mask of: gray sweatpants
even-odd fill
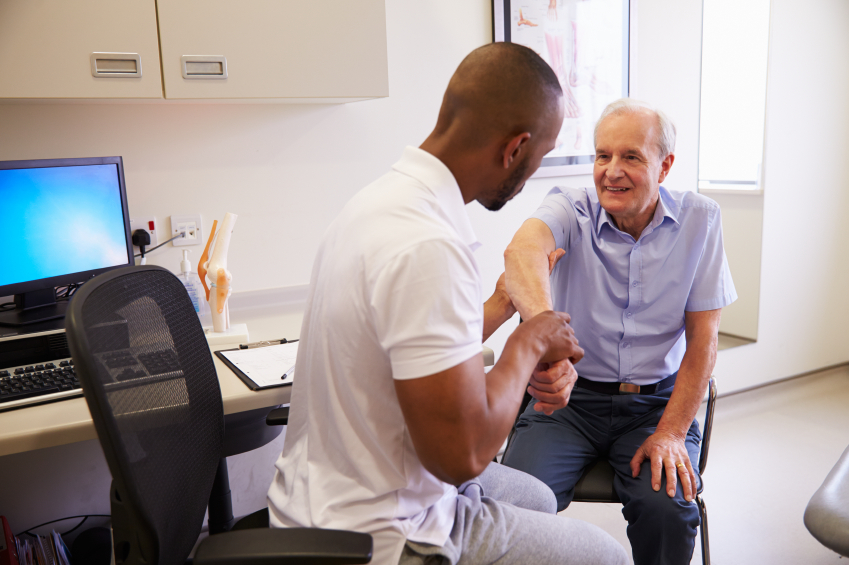
[[[556,500],[553,492],[543,483],[530,475],[492,462],[481,476],[460,486],[454,527],[445,545],[441,547],[408,541],[399,561],[399,565],[488,565],[496,562],[500,565],[550,564],[583,565],[623,565],[629,562],[622,546],[603,530],[585,522],[556,515]]]

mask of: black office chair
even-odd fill
[[[225,447],[225,421],[220,389],[210,350],[196,314],[182,283],[169,271],[155,266],[123,267],[101,275],[85,284],[72,299],[66,321],[67,336],[78,376],[113,479],[111,489],[113,548],[116,564],[160,565],[184,563],[201,533],[202,522]],[[317,564],[369,563],[372,551],[372,538],[369,534],[308,528],[268,529],[267,510],[251,516],[256,529],[244,529],[213,535],[201,542],[194,559],[194,564]]]
[[[599,458],[588,466],[576,484],[573,502],[607,503],[622,503],[613,486],[615,472],[606,458]],[[717,391],[715,378],[711,377],[709,381],[709,388],[705,419],[702,431],[702,440],[698,466],[699,478],[696,500],[699,510],[701,522],[701,540],[702,560],[704,565],[710,565],[708,526],[706,507],[701,495],[703,488],[703,483],[701,479],[706,467],[710,442]],[[519,415],[523,413],[532,398],[526,392]],[[508,449],[515,431],[515,423],[510,433],[507,444]]]

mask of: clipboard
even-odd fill
[[[237,375],[250,390],[255,391],[292,385],[294,377],[294,368],[298,345],[298,340],[292,340],[282,344],[277,344],[247,349],[238,348],[215,351],[215,355],[230,369]]]

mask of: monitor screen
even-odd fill
[[[5,248],[4,268],[0,270],[0,286],[129,264],[117,164],[0,170],[0,241]]]
[[[134,264],[121,156],[89,158],[18,161],[0,161],[0,296],[15,295],[14,307],[10,310],[7,304],[0,305],[0,326],[26,325],[63,317],[71,288],[64,292],[62,302],[58,304],[54,288],[84,282],[101,273],[117,267]]]

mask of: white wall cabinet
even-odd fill
[[[68,1],[46,0],[0,0],[0,99],[137,99],[162,98],[162,91],[155,3],[150,0],[102,0]],[[90,55],[97,52],[138,54],[141,65],[141,77],[129,77],[116,72],[107,77],[92,76]],[[107,65],[112,70],[128,70],[125,64]]]
[[[169,99],[247,99],[358,99],[388,96],[385,11],[384,0],[254,0],[238,2],[231,0],[159,0],[158,4],[165,97]],[[226,58],[227,78],[184,78],[183,56],[217,56]]]
[[[70,2],[51,0],[0,0],[0,99],[98,99],[243,100],[310,102],[341,102],[388,96],[385,0],[323,0],[319,3],[289,0],[120,0],[85,0]],[[141,77],[127,75],[135,63],[102,56],[103,76],[93,76],[91,54],[100,52],[138,54],[141,65]],[[129,54],[114,58],[132,59]]]

